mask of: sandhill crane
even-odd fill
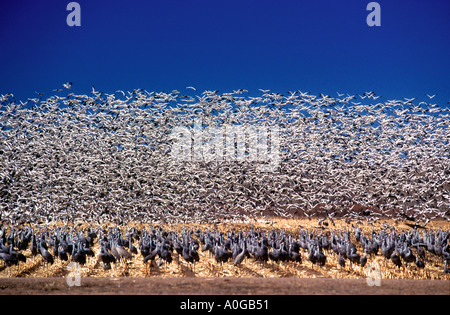
[[[38,248],[40,253],[43,258],[44,262],[48,264],[53,264],[54,260],[52,255],[49,252],[46,247],[45,241],[41,240],[39,240],[38,244]]]

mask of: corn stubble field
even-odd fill
[[[208,251],[202,251],[202,241],[198,250],[199,260],[195,264],[189,263],[173,250],[171,263],[160,262],[157,258],[146,263],[143,262],[143,256],[139,250],[128,259],[122,259],[111,265],[110,269],[105,271],[100,260],[101,243],[97,237],[91,249],[96,255],[87,258],[86,263],[78,269],[81,278],[92,277],[158,277],[162,278],[177,277],[189,277],[208,278],[212,277],[273,278],[333,278],[340,279],[349,278],[363,279],[377,275],[382,279],[431,279],[450,280],[450,274],[443,272],[444,265],[442,257],[426,252],[425,257],[421,258],[425,264],[425,268],[418,268],[414,262],[398,267],[379,253],[375,255],[367,255],[367,264],[363,267],[358,263],[352,263],[347,260],[344,268],[338,264],[339,256],[332,250],[323,250],[327,260],[324,265],[313,264],[308,258],[308,251],[300,248],[301,262],[289,261],[256,261],[254,257],[246,258],[238,265],[233,264],[233,259],[218,264],[213,254]],[[350,241],[356,245],[358,254],[363,257],[364,251],[360,243],[356,241],[353,227],[358,226],[366,237],[370,237],[372,231],[378,232],[384,229],[389,232],[395,227],[395,233],[410,232],[414,229],[404,222],[389,220],[381,220],[368,224],[364,222],[352,223],[341,220],[325,221],[302,219],[289,219],[273,218],[244,223],[196,224],[164,224],[156,225],[131,223],[121,229],[124,236],[129,230],[155,229],[182,234],[187,232],[193,240],[198,240],[198,231],[221,232],[226,236],[231,232],[246,232],[254,231],[269,236],[272,232],[290,235],[294,240],[299,238],[299,229],[318,235],[326,235],[329,239],[333,231],[349,231]],[[0,278],[13,277],[68,277],[73,269],[70,256],[66,262],[55,257],[53,264],[45,263],[41,255],[33,256],[29,248],[22,252],[28,260],[17,265],[7,267],[3,261],[0,265]],[[448,231],[450,227],[449,221],[432,221],[426,226],[427,230],[440,231]],[[75,228],[79,231],[87,231],[87,224],[80,224]],[[112,224],[101,226],[98,230],[108,231],[109,227],[116,227]],[[413,255],[418,256],[417,248],[410,246]],[[139,249],[139,240],[134,239],[132,244]]]

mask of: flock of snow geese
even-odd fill
[[[409,219],[423,225],[434,219],[450,220],[450,109],[433,103],[434,96],[427,96],[426,102],[413,99],[397,99],[382,101],[373,91],[359,95],[339,94],[335,96],[294,91],[283,94],[263,90],[254,97],[242,89],[224,93],[207,90],[199,94],[194,87],[186,87],[187,92],[149,92],[145,90],[120,91],[110,94],[98,91],[94,87],[89,95],[77,95],[68,91],[47,97],[41,94],[27,102],[17,101],[12,93],[0,96],[0,220],[9,224],[85,221],[89,222],[125,224],[129,222],[203,222],[243,220],[264,215],[288,216],[295,215],[377,219],[381,217]],[[272,172],[261,172],[257,164],[267,163],[248,158],[249,143],[244,143],[245,153],[240,160],[175,160],[170,158],[174,139],[169,136],[175,127],[184,126],[193,129],[195,119],[202,121],[202,127],[247,126],[270,128],[275,127],[279,130],[279,162]],[[69,82],[63,86],[68,90],[73,84]]]

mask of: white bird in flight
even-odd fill
[[[425,94],[431,99],[433,99],[436,95],[437,94],[431,95]]]
[[[66,82],[68,83],[63,84],[64,89],[65,88],[70,89],[73,83],[71,82]]]
[[[189,86],[185,88],[187,89],[191,89],[195,91],[196,91],[196,88],[192,87],[193,86]]]

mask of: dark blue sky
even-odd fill
[[[240,88],[248,89],[252,94],[259,94],[258,88],[281,92],[298,89],[316,94],[321,92],[336,96],[336,92],[357,93],[372,90],[386,99],[409,97],[425,98],[425,93],[438,95],[434,100],[443,105],[450,101],[450,0],[389,0],[377,1],[381,6],[381,27],[369,27],[366,23],[368,0],[309,0],[305,1],[243,0],[136,0],[124,1],[82,0],[77,1],[81,6],[81,27],[69,27],[66,23],[68,0],[43,1],[17,0],[0,3],[0,94],[11,92],[19,98],[35,97],[34,91],[44,92],[48,97],[65,82],[72,81],[74,93],[89,93],[92,85],[101,91],[112,92],[118,89],[129,90],[136,88],[160,91],[178,90],[186,93],[185,86],[195,86],[198,92],[208,89],[224,92]]]

